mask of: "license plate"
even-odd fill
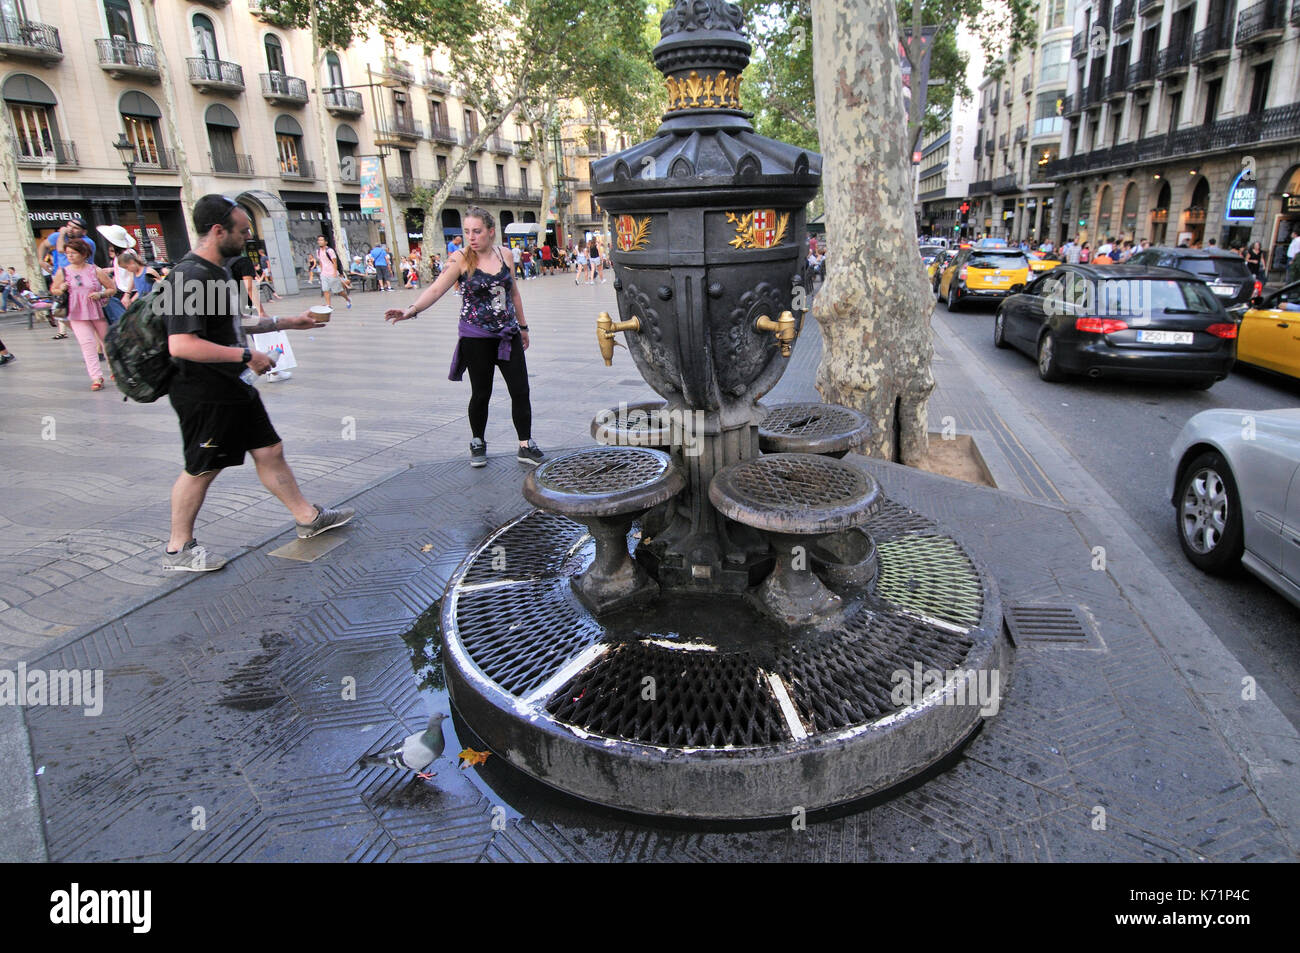
[[[986,282],[993,284],[1007,284],[1010,280],[1009,276],[990,276],[986,278]]]
[[[1178,332],[1155,330],[1139,330],[1137,337],[1138,343],[1167,344],[1189,344],[1193,342],[1194,336],[1192,332]]]
[[[1234,287],[1222,285],[1210,285],[1210,290],[1217,295],[1223,297],[1230,297],[1236,295],[1236,290]]]

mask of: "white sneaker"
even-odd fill
[[[268,372],[265,376],[266,382],[276,382],[291,379],[293,374],[288,370],[279,371],[273,370]]]

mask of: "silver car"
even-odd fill
[[[1173,463],[1171,493],[1180,543],[1188,559],[1203,571],[1225,575],[1241,564],[1296,605],[1300,607],[1300,408],[1265,411],[1219,409],[1200,412],[1189,420],[1170,449]]]

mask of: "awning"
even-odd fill
[[[205,124],[237,129],[241,126],[234,113],[227,107],[221,104],[211,104],[205,112]]]
[[[358,144],[359,140],[354,130],[348,124],[339,124],[336,129],[336,141],[345,143]]]
[[[6,80],[3,86],[3,97],[5,101],[45,105],[52,106],[56,105],[56,99],[48,86],[39,80],[28,75],[19,73],[11,76]]]
[[[119,98],[119,113],[123,115],[150,118],[161,118],[162,114],[155,102],[149,96],[137,91],[127,91]]]
[[[276,118],[274,128],[276,133],[301,137],[303,134],[302,126],[292,117],[287,115],[281,115]]]
[[[537,231],[537,223],[516,222],[506,226],[503,232],[508,236],[513,235],[517,236],[528,235],[535,235]],[[546,231],[553,231],[553,228],[548,226]]]

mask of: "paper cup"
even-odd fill
[[[309,308],[309,312],[316,321],[321,324],[328,323],[332,314],[333,309],[329,306],[318,305]]]

